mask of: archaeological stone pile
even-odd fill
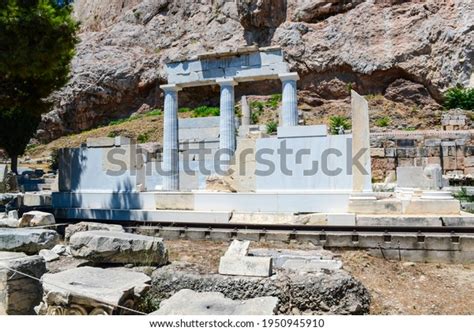
[[[22,227],[0,227],[0,314],[17,315],[31,314],[52,315],[102,315],[151,313],[161,315],[260,315],[283,314],[366,314],[369,310],[370,298],[368,292],[362,284],[342,269],[342,263],[330,252],[320,249],[303,251],[263,249],[250,249],[250,241],[233,241],[221,259],[217,272],[198,272],[199,266],[178,261],[169,262],[169,253],[165,242],[160,238],[126,232],[122,226],[87,222],[70,225],[66,228],[64,241],[55,230],[54,215],[41,212],[29,212],[22,215],[17,221]]]

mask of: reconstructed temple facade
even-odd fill
[[[352,134],[329,135],[325,125],[298,126],[297,89],[298,74],[290,71],[280,48],[259,48],[250,47],[227,53],[204,54],[194,58],[167,64],[168,84],[160,86],[164,92],[164,133],[162,146],[138,145],[123,137],[90,139],[86,147],[61,151],[59,192],[53,194],[53,205],[59,215],[64,217],[167,222],[191,221],[208,222],[229,222],[236,214],[269,213],[324,213],[337,224],[351,224],[355,222],[355,214],[410,214],[425,207],[434,208],[437,202],[429,203],[433,199],[444,200],[442,213],[459,214],[459,203],[444,193],[423,195],[415,190],[403,191],[403,196],[381,197],[372,193],[368,103],[363,97],[352,91]],[[270,79],[281,80],[282,102],[279,127],[276,135],[267,135],[260,126],[249,124],[249,111],[244,102],[242,123],[236,115],[234,90],[238,83]],[[214,84],[220,86],[220,116],[203,118],[178,119],[179,94],[184,88]]]

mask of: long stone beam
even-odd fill
[[[179,62],[174,62],[166,64],[166,70],[168,74],[168,84],[177,84],[182,87],[209,85],[218,84],[217,80],[222,78],[233,79],[237,82],[251,81],[269,79],[278,79],[280,74],[284,74],[289,72],[288,65],[284,60],[282,49],[268,49],[254,52],[234,55],[200,58],[192,60],[187,60]]]

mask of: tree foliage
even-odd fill
[[[474,110],[474,88],[465,88],[461,86],[457,86],[447,90],[444,95],[444,104],[446,108],[451,109],[460,108],[466,110]]]
[[[76,34],[78,26],[71,16],[71,7],[60,4],[53,0],[0,0],[0,147],[4,148],[12,159],[22,154],[29,140],[34,133],[40,121],[41,114],[49,110],[50,104],[45,100],[51,93],[64,85],[69,77],[70,63],[74,53],[74,47],[77,41]],[[12,164],[12,168],[16,168],[16,164]]]

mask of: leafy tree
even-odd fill
[[[33,135],[41,119],[41,115],[50,109],[50,104],[45,100],[51,93],[64,85],[69,78],[70,62],[74,54],[74,47],[77,41],[76,35],[78,24],[71,18],[71,7],[53,0],[0,0],[0,147],[4,148],[12,160],[12,171],[17,172],[17,159],[24,151],[28,142]]]

